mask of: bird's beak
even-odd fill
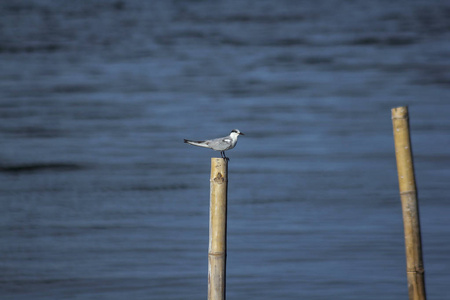
[[[239,135],[246,135],[244,133],[240,132]]]

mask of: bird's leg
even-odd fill
[[[227,157],[226,156],[225,151],[220,151],[221,157],[222,158],[227,160],[227,161],[231,160]]]

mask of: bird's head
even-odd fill
[[[240,135],[245,135],[245,134],[241,132],[237,129],[233,129],[230,134],[231,135],[239,136]]]

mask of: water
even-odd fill
[[[450,118],[449,86],[450,5],[436,1],[315,1],[300,4],[293,1],[75,1],[68,3],[41,0],[3,1],[0,5],[0,140],[0,240],[0,290],[2,299],[206,299],[210,158],[215,152],[182,144],[182,138],[201,139],[225,135],[235,127],[247,134],[230,153],[229,179],[227,293],[228,299],[407,299],[402,217],[399,199],[390,114],[390,108],[409,104],[420,203],[427,292],[430,299],[448,299],[448,254],[450,250],[450,206],[445,195],[450,192]]]

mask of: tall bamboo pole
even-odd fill
[[[225,300],[226,278],[226,244],[227,222],[227,202],[228,164],[226,159],[220,158],[211,158],[210,194],[210,208],[209,231],[208,269],[208,300]]]
[[[426,300],[424,277],[424,267],[422,255],[420,225],[419,213],[416,187],[414,173],[414,169],[409,130],[409,123],[408,108],[406,107],[398,107],[391,110],[392,114],[393,128],[397,165],[400,195],[402,206],[405,240],[407,273],[409,300]]]

